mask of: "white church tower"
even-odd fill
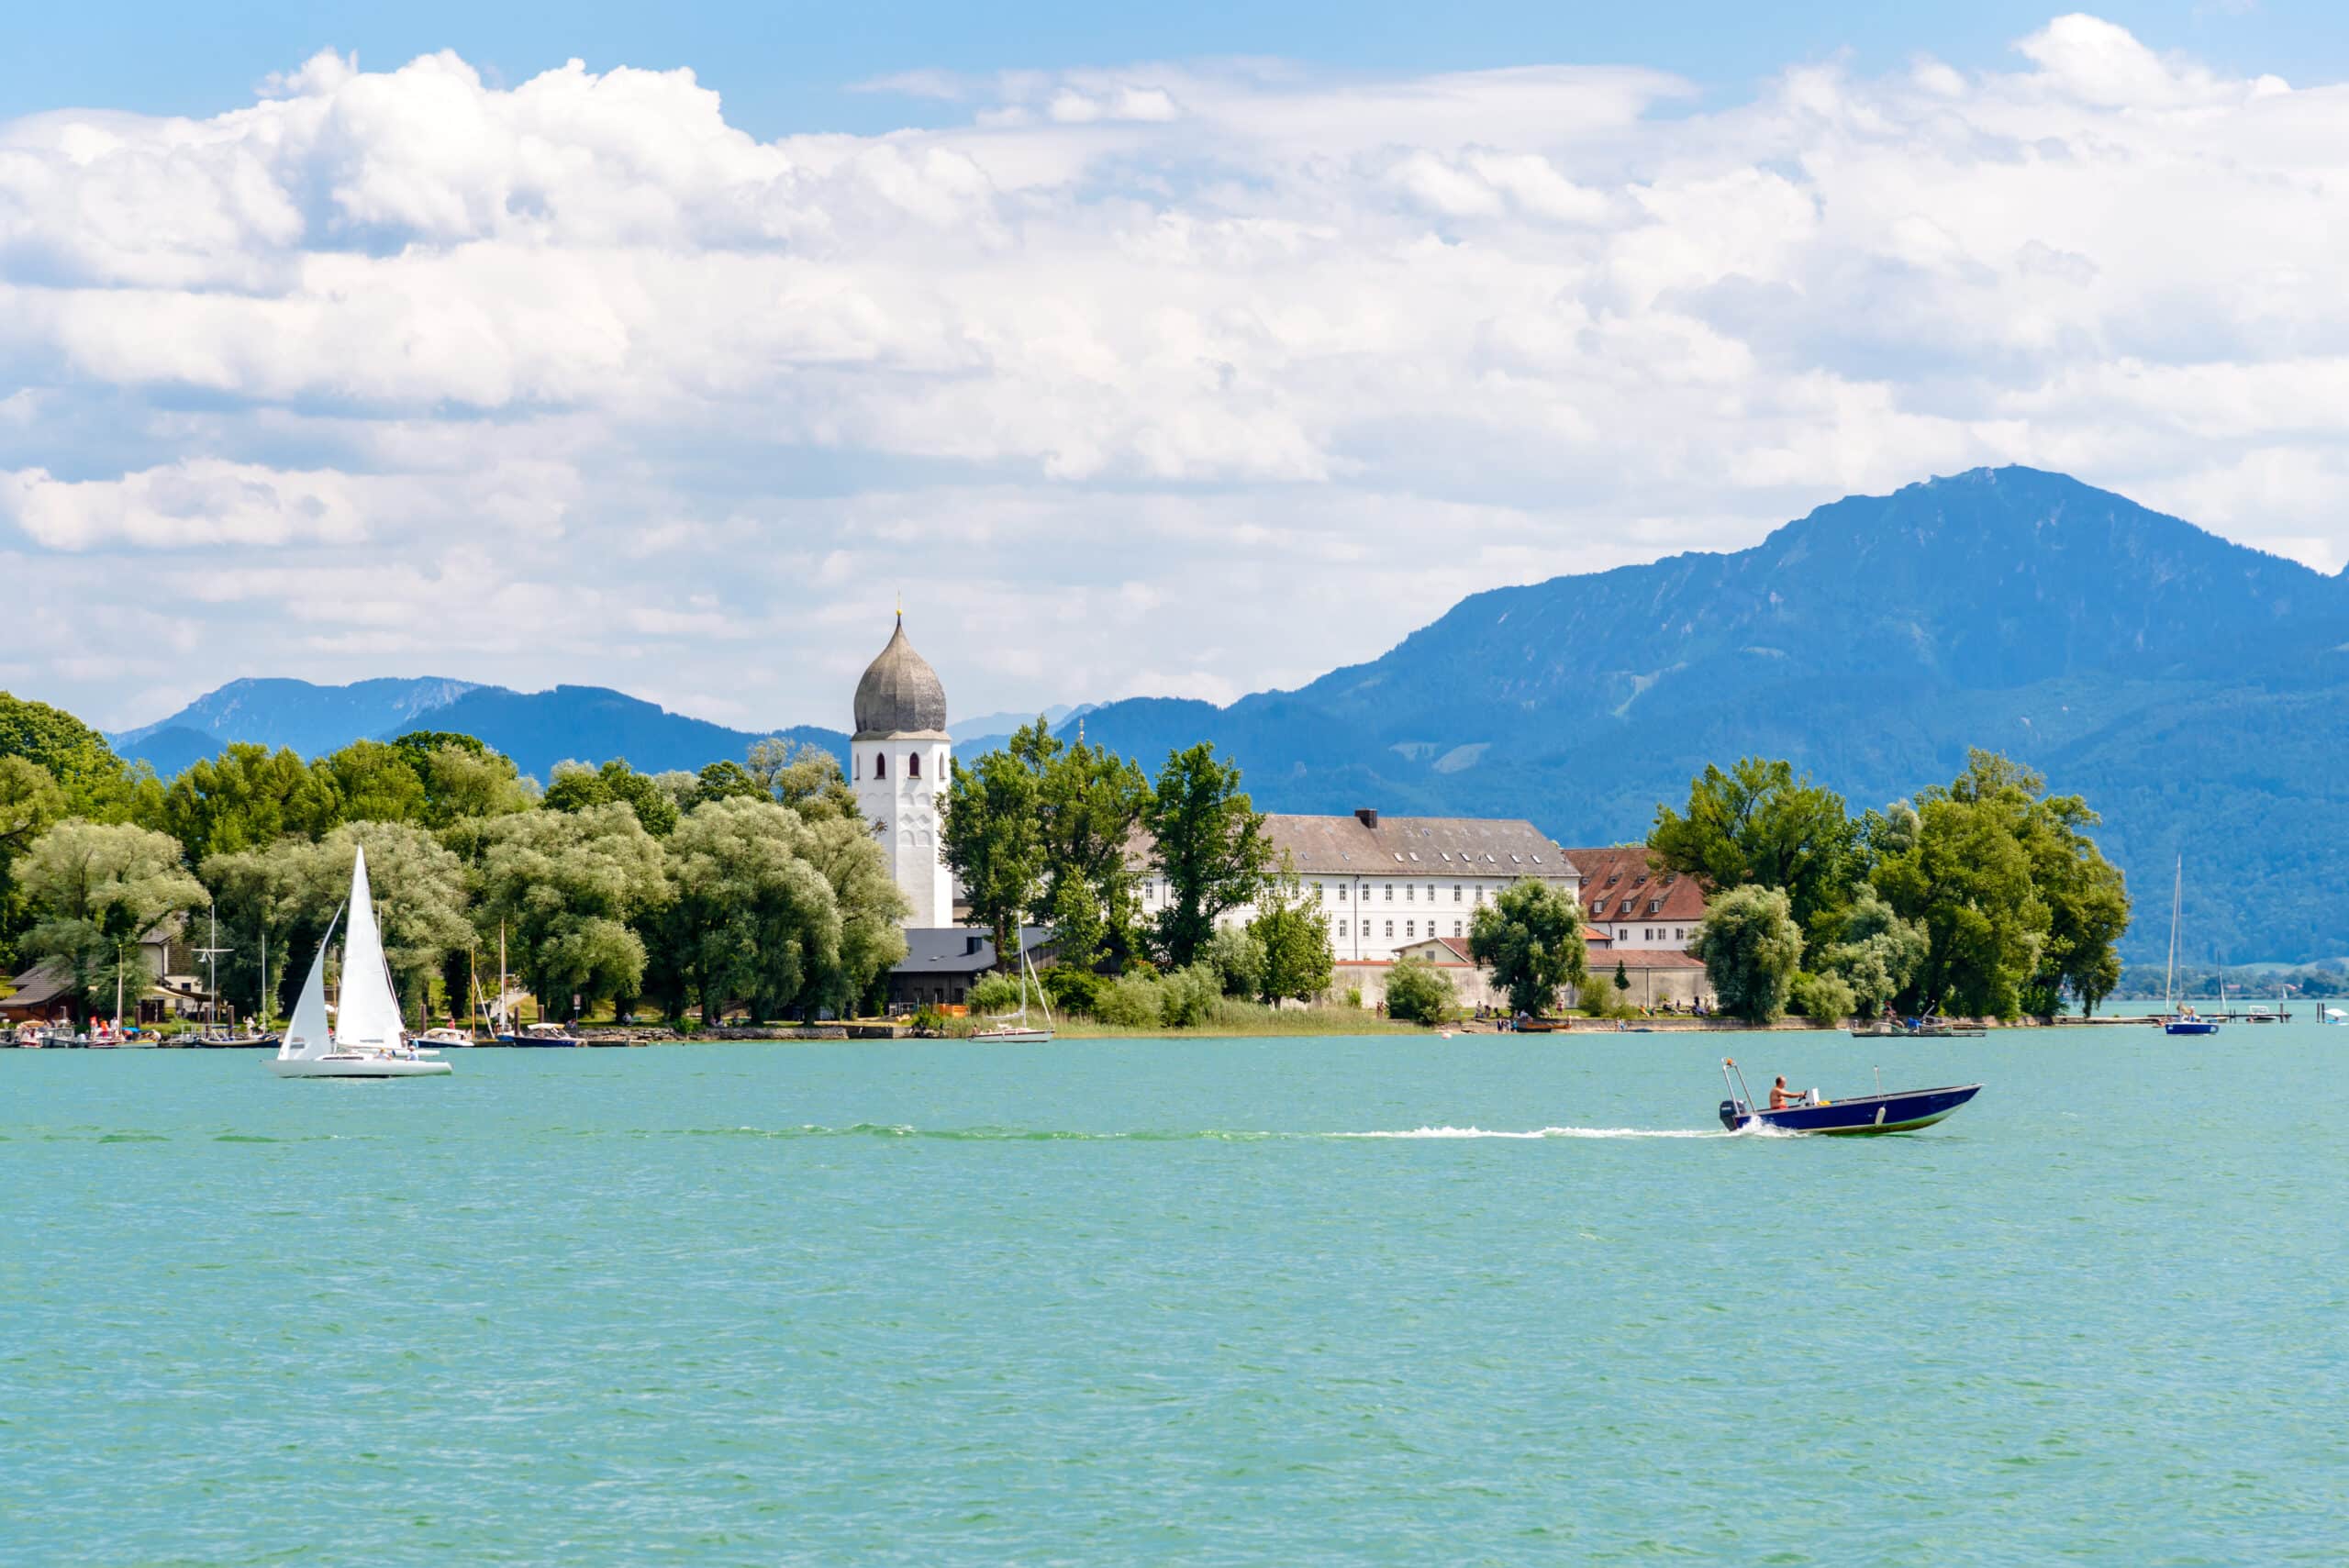
[[[900,612],[893,638],[859,681],[854,698],[854,729],[852,740],[852,782],[861,812],[885,849],[896,882],[912,906],[907,927],[938,929],[952,925],[952,878],[943,862],[937,802],[948,781],[951,749],[945,696],[938,675],[907,642]]]

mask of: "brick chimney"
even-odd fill
[[[1359,821],[1366,828],[1375,829],[1378,825],[1378,812],[1375,808],[1361,807],[1355,810],[1354,814]]]

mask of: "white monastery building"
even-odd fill
[[[911,905],[908,928],[935,929],[953,925],[952,879],[942,859],[937,796],[949,781],[951,751],[945,695],[936,672],[913,649],[905,635],[901,612],[890,640],[860,680],[854,696],[854,723],[851,745],[851,782],[861,811],[887,853],[894,879]]]
[[[1286,855],[1309,897],[1318,898],[1329,918],[1333,958],[1340,963],[1391,962],[1400,950],[1434,936],[1464,939],[1474,912],[1517,880],[1531,879],[1549,884],[1579,904],[1582,875],[1564,851],[1526,820],[1386,817],[1365,807],[1349,816],[1265,815],[1264,829],[1275,869]],[[1145,864],[1141,907],[1153,917],[1170,903],[1166,881]],[[1255,912],[1245,906],[1220,917],[1219,926],[1244,924]]]

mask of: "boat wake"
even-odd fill
[[[909,1125],[860,1123],[844,1126],[808,1124],[780,1128],[735,1127],[684,1129],[674,1136],[796,1140],[809,1139],[863,1139],[980,1142],[1107,1141],[1115,1142],[1228,1142],[1392,1140],[1672,1140],[1796,1136],[1776,1129],[1755,1128],[1736,1134],[1721,1129],[1656,1129],[1551,1126],[1530,1130],[1486,1129],[1475,1127],[1424,1126],[1415,1129],[1359,1131],[1285,1131],[1229,1129],[1054,1130],[982,1126],[958,1129],[920,1129]]]
[[[1668,1129],[1621,1128],[1591,1128],[1552,1126],[1527,1131],[1486,1129],[1481,1128],[1442,1126],[1403,1130],[1391,1130],[1330,1134],[1325,1136],[1352,1139],[1488,1139],[1520,1140],[1571,1139],[1621,1140],[1668,1139],[1709,1139],[1736,1136],[1723,1129]]]

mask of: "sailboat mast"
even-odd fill
[[[2174,883],[2173,911],[2165,987],[2165,1011],[2175,1011],[2174,994],[2178,941],[2178,927],[2182,905],[2182,853],[2177,861]]]
[[[266,925],[262,928],[260,940],[261,969],[259,1008],[261,1018],[260,1031],[264,1034],[268,1031],[271,1015],[267,980]]]

